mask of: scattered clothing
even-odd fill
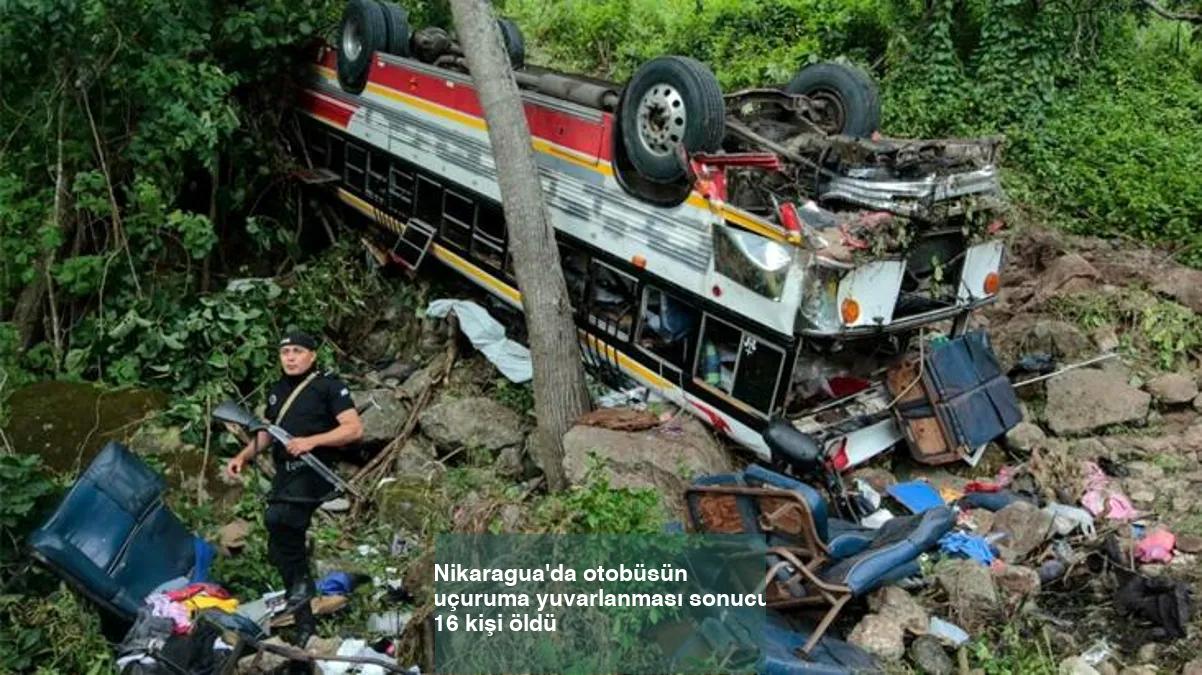
[[[232,613],[237,609],[238,601],[232,598],[225,598],[225,599],[213,597],[206,594],[199,594],[184,601],[183,604],[189,611],[193,613],[208,609],[217,609],[227,613]]]
[[[225,589],[215,584],[207,583],[194,583],[185,587],[166,593],[166,595],[171,601],[181,602],[198,595],[206,595],[215,598],[224,599],[228,599],[232,596]]]
[[[350,574],[345,572],[337,571],[328,574],[316,582],[316,588],[319,595],[349,595],[354,588],[354,582]]]
[[[1127,497],[1118,490],[1111,488],[1111,479],[1097,463],[1091,462],[1084,463],[1085,475],[1084,484],[1086,491],[1081,500],[1081,504],[1091,513],[1095,516],[1104,516],[1112,520],[1127,521],[1140,516]]]
[[[1176,540],[1175,535],[1167,529],[1157,528],[1138,541],[1135,548],[1135,558],[1141,562],[1148,563],[1167,563],[1172,561]]]
[[[1185,637],[1192,610],[1192,600],[1189,585],[1166,577],[1155,577],[1133,576],[1118,592],[1115,599],[1115,607],[1123,616],[1135,616],[1151,622],[1156,626],[1155,637],[1162,639],[1176,639]]]
[[[942,536],[938,542],[941,551],[947,555],[975,560],[983,565],[989,565],[995,560],[995,555],[989,543],[983,537],[958,531],[953,531]]]
[[[1084,534],[1091,539],[1096,536],[1095,526],[1093,518],[1087,510],[1053,502],[1044,507],[1043,511],[1053,517],[1052,526],[1056,533],[1062,536],[1068,535],[1079,529]]]
[[[958,647],[968,642],[970,638],[969,634],[957,625],[934,616],[930,616],[927,633],[954,647]]]
[[[993,492],[969,492],[956,503],[963,509],[981,508],[993,512],[997,512],[1018,501],[1033,501],[1029,497],[1006,490],[1000,490]]]
[[[440,299],[430,303],[425,312],[430,317],[441,318],[454,311],[458,321],[459,329],[468,337],[474,347],[484,355],[510,381],[520,383],[531,381],[533,372],[530,352],[526,347],[506,337],[505,328],[490,315],[487,310],[473,302],[464,300]]]
[[[191,629],[191,618],[188,609],[180,603],[173,600],[166,595],[161,593],[148,596],[145,601],[154,616],[165,618],[171,620],[173,624],[173,634],[187,634]]]

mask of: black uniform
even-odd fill
[[[280,572],[288,589],[308,579],[309,565],[305,537],[313,512],[334,487],[298,458],[289,455],[282,444],[273,441],[272,454],[276,471],[264,523],[268,532],[268,558]],[[307,374],[296,376],[285,375],[270,389],[266,417],[295,437],[309,436],[329,431],[338,426],[337,415],[355,407],[346,384],[334,377],[320,373],[295,397],[282,419],[277,419],[281,408],[296,387],[307,378]],[[318,447],[311,452],[329,466],[338,455],[334,448]]]

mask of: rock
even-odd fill
[[[260,672],[267,673],[272,672],[288,663],[290,659],[265,650],[239,659],[238,667],[241,672],[247,673]],[[265,644],[284,647],[289,646],[278,636],[273,636],[264,641]]]
[[[399,382],[404,382],[419,369],[418,365],[409,361],[403,361],[397,360],[385,368],[380,370],[375,373],[376,377],[382,380],[395,380]]]
[[[1192,402],[1192,407],[1198,412],[1202,413],[1202,394],[1197,395]]]
[[[575,485],[584,484],[591,464],[590,455],[595,453],[605,464],[612,477],[611,486],[619,488],[655,488],[674,507],[680,505],[684,490],[695,476],[731,471],[731,460],[703,424],[690,415],[678,417],[672,428],[665,425],[648,431],[628,432],[576,425],[564,437],[564,468],[569,482]]]
[[[1039,573],[1035,569],[1019,565],[1008,565],[1004,568],[993,572],[997,588],[1001,590],[1011,604],[1038,593],[1041,585]]]
[[[906,591],[898,586],[886,586],[870,596],[868,603],[870,611],[893,618],[901,625],[903,629],[914,635],[922,635],[926,633],[930,620],[926,609]]]
[[[1082,434],[1106,426],[1143,421],[1147,416],[1151,399],[1150,395],[1128,385],[1122,377],[1104,371],[1088,369],[1078,369],[1048,380],[1046,414],[1049,427],[1056,435]]]
[[[1009,505],[996,513],[991,532],[1001,532],[1008,535],[996,544],[1004,560],[1012,562],[1022,559],[1050,537],[1053,517],[1027,502],[1019,501]]]
[[[177,426],[161,426],[155,423],[148,423],[140,425],[129,441],[128,446],[134,449],[140,455],[149,456],[180,453],[195,449],[195,446],[184,443],[181,437],[182,429]]]
[[[1186,664],[1182,669],[1181,675],[1202,675],[1202,659],[1195,659]]]
[[[1153,663],[1157,661],[1160,649],[1159,645],[1155,643],[1147,643],[1139,647],[1136,653],[1136,660],[1145,663]]]
[[[317,656],[334,656],[337,652],[342,643],[342,639],[338,637],[323,638],[316,636],[311,636],[305,646],[305,650],[311,654]]]
[[[900,659],[905,652],[904,639],[904,632],[900,624],[891,617],[871,613],[864,616],[847,637],[849,642],[883,659],[891,661]]]
[[[939,640],[929,636],[921,636],[914,640],[909,649],[910,660],[918,667],[921,672],[931,675],[950,675],[956,671],[951,659],[947,654]]]
[[[1075,656],[1064,660],[1059,664],[1058,671],[1058,675],[1100,675],[1099,671],[1092,666],[1081,657]]]
[[[1133,503],[1143,505],[1149,505],[1155,501],[1157,494],[1152,485],[1144,481],[1135,479],[1129,479],[1123,482],[1127,495]]]
[[[1118,675],[1118,669],[1109,661],[1104,661],[1097,665],[1098,672],[1102,675]]]
[[[1006,433],[1005,439],[1006,443],[1012,449],[1022,452],[1030,452],[1037,445],[1045,441],[1047,437],[1042,428],[1032,422],[1022,422]]]
[[[1154,665],[1147,664],[1143,665],[1132,666],[1126,667],[1119,671],[1119,675],[1158,675],[1158,670]]]
[[[437,453],[432,444],[421,435],[409,437],[397,454],[395,465],[395,476],[414,476],[430,482],[445,473],[446,469],[444,465],[437,460]]]
[[[1197,313],[1202,313],[1202,271],[1181,267],[1175,267],[1166,271],[1159,271],[1152,287],[1154,292],[1167,296]]]
[[[234,551],[244,547],[252,525],[249,522],[239,518],[232,521],[222,526],[218,531],[218,541],[219,545],[227,555]]]
[[[325,511],[329,512],[338,513],[349,511],[352,506],[350,500],[344,497],[339,497],[325,501],[321,504],[320,508]]]
[[[436,377],[440,376],[445,368],[445,361],[441,358],[435,358],[430,364],[417,370],[405,379],[397,390],[397,395],[404,399],[415,400],[429,387]]]
[[[445,400],[424,410],[419,417],[422,432],[438,446],[450,450],[462,447],[495,451],[508,446],[521,444],[525,436],[522,418],[517,413],[489,398],[479,397]]]
[[[361,443],[381,445],[392,441],[399,435],[409,415],[409,407],[398,398],[394,390],[385,388],[351,392],[357,407],[363,407],[363,412],[359,415],[362,421],[364,434]]]
[[[524,474],[525,468],[523,460],[525,452],[522,446],[513,445],[502,449],[494,463],[494,469],[498,476],[511,480],[517,480],[522,478]]]
[[[506,504],[501,510],[500,517],[501,533],[516,533],[521,531],[521,526],[524,516],[521,507],[515,504]]]
[[[1038,305],[1055,296],[1077,293],[1091,289],[1101,280],[1101,275],[1087,260],[1077,253],[1069,253],[1053,260],[1037,280],[1035,295],[1030,304]]]
[[[450,511],[445,495],[428,480],[420,476],[402,475],[380,486],[376,494],[379,518],[383,523],[412,532],[422,532],[429,523],[445,517]]]
[[[939,586],[948,596],[952,619],[971,633],[991,620],[998,604],[998,598],[993,578],[988,568],[974,561],[957,559],[947,559],[939,562],[934,569],[935,578]]]
[[[1120,343],[1113,326],[1107,324],[1094,329],[1091,333],[1091,337],[1100,351],[1109,353],[1115,351],[1119,348]]]
[[[1191,403],[1199,394],[1197,383],[1193,377],[1179,373],[1171,373],[1159,376],[1151,380],[1146,387],[1147,391],[1153,395],[1159,403],[1169,405],[1177,405]]]
[[[1178,535],[1176,539],[1176,548],[1178,551],[1190,554],[1202,553],[1202,536],[1187,533]]]

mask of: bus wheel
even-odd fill
[[[507,18],[498,18],[498,24],[513,70],[521,70],[525,64],[525,50],[524,37],[516,23]]]
[[[384,14],[387,36],[386,52],[399,56],[406,57],[410,56],[410,42],[411,30],[408,20],[408,12],[394,2],[380,2]]]
[[[804,95],[817,105],[815,123],[826,133],[862,137],[868,137],[879,128],[881,111],[879,94],[877,86],[870,76],[860,69],[839,63],[828,62],[810,65],[802,69],[784,88],[787,93]]]
[[[384,9],[378,3],[371,0],[349,0],[343,13],[338,44],[337,70],[340,86],[345,91],[356,94],[360,93],[366,85],[373,53],[387,48],[388,32]]]
[[[720,148],[725,132],[725,116],[724,101],[717,79],[707,67],[694,59],[678,56],[656,57],[640,66],[627,85],[619,115],[619,122],[623,143],[631,162],[641,175],[652,181],[666,183],[677,181],[687,173],[681,159],[681,146],[688,153],[716,151]]]

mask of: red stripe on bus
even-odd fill
[[[346,128],[356,109],[352,106],[326,97],[311,91],[302,91],[302,105],[305,110],[326,119],[342,127]]]

